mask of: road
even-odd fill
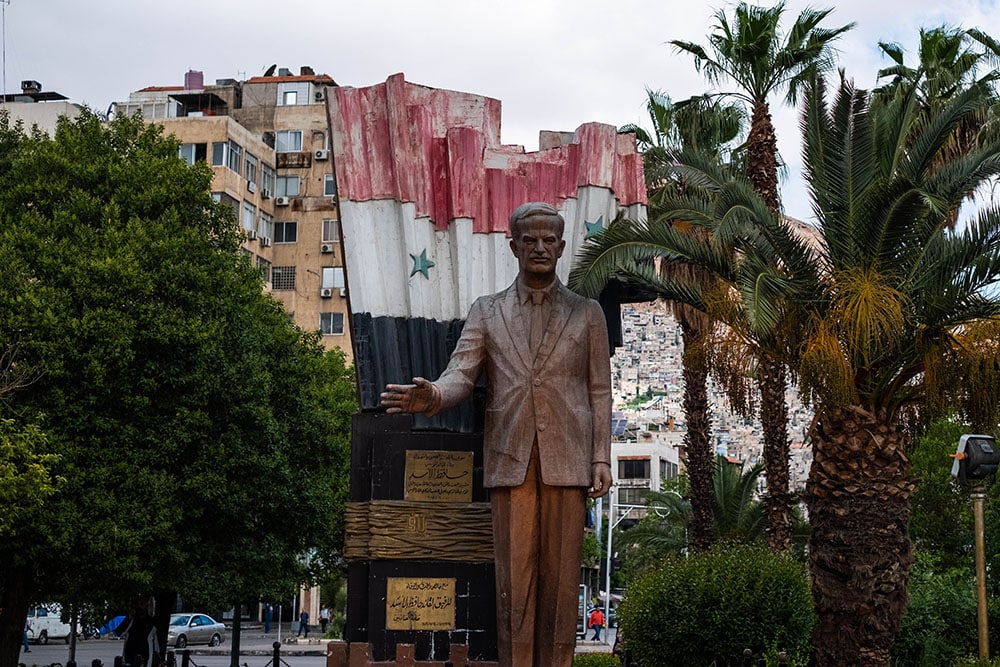
[[[122,644],[120,640],[104,638],[78,641],[76,647],[76,660],[78,667],[91,667],[95,659],[100,660],[104,667],[113,667],[115,656],[122,654]],[[326,667],[325,643],[315,644],[284,644],[282,650],[282,667]],[[241,643],[241,654],[238,661],[241,667],[272,667],[271,645],[276,635],[267,640],[259,634],[244,637]],[[36,665],[67,664],[70,646],[58,639],[46,645],[31,644],[31,653],[21,653],[19,661],[29,667]],[[231,658],[229,653],[230,641],[228,637],[221,647],[212,649],[202,646],[191,647],[191,667],[229,667]],[[606,629],[602,634],[602,642],[578,641],[577,652],[609,652],[615,638],[616,629]],[[181,657],[177,653],[177,666],[181,666]],[[305,651],[310,655],[302,655]]]
[[[77,642],[76,651],[76,662],[79,667],[90,667],[95,659],[100,660],[105,667],[113,667],[115,656],[121,654],[122,642],[114,639],[92,639]],[[46,645],[38,645],[32,644],[30,653],[21,653],[19,661],[30,667],[34,665],[49,665],[55,663],[65,665],[69,657],[69,646],[61,641],[53,641]],[[229,667],[231,658],[227,650],[228,640],[210,656],[204,647],[192,647],[191,667]],[[291,655],[297,651],[292,648],[282,654],[282,667],[325,667],[325,646],[311,645],[312,652],[324,652],[319,655]],[[238,664],[250,667],[271,667],[271,655],[252,655],[240,654]],[[181,662],[179,654],[177,661],[179,667]]]

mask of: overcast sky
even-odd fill
[[[23,79],[38,80],[46,91],[56,91],[101,111],[135,90],[151,85],[182,85],[187,70],[203,70],[206,82],[259,75],[273,63],[297,72],[305,64],[343,85],[367,87],[401,71],[409,82],[495,97],[502,101],[502,141],[536,149],[538,130],[572,130],[584,122],[597,121],[619,126],[633,122],[646,126],[645,89],[661,90],[677,100],[709,90],[687,55],[679,54],[667,43],[676,38],[705,44],[716,11],[734,4],[711,0],[297,0],[0,0],[4,21],[4,93],[17,92]],[[1000,39],[1000,0],[838,0],[834,2],[787,0],[785,27],[807,6],[836,8],[824,24],[830,27],[856,22],[856,28],[837,41],[840,63],[860,87],[872,87],[877,69],[887,66],[876,45],[880,40],[900,43],[913,63],[919,27],[978,27]],[[782,192],[786,213],[802,219],[811,219],[807,197],[799,178],[800,154],[796,111],[771,102],[781,151],[790,168]]]

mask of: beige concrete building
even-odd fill
[[[153,86],[131,93],[127,101],[114,104],[115,114],[140,114],[182,141],[181,156],[190,162],[201,160],[211,165],[214,173],[212,188],[216,200],[232,206],[247,236],[242,247],[264,274],[266,288],[283,303],[295,322],[305,330],[320,331],[323,346],[342,349],[350,362],[353,358],[349,333],[349,315],[333,166],[330,155],[325,103],[326,89],[336,85],[332,78],[304,66],[297,74],[271,67],[267,74],[242,81],[222,79],[205,86],[202,72],[189,71],[179,86]]]

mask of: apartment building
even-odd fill
[[[0,95],[0,109],[8,113],[11,124],[21,121],[26,130],[36,127],[50,135],[54,134],[58,119],[63,116],[74,118],[81,113],[80,105],[70,102],[66,96],[54,91],[44,91],[39,81],[25,80],[20,83],[21,92]]]
[[[349,315],[334,172],[330,154],[325,101],[327,88],[337,85],[332,78],[303,66],[297,74],[272,66],[265,74],[244,80],[220,79],[206,86],[203,73],[191,70],[184,75],[184,85],[147,87],[130,94],[128,100],[114,104],[114,114],[137,114],[162,126],[181,141],[180,156],[192,163],[198,159],[211,165],[214,173],[212,187],[214,199],[232,207],[245,233],[243,249],[264,275],[266,288],[283,303],[293,320],[305,330],[319,330],[324,348],[342,348],[350,363],[353,357],[348,327]]]

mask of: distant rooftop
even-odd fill
[[[52,91],[42,91],[40,82],[32,80],[25,80],[21,82],[21,93],[2,94],[0,101],[5,103],[10,102],[37,102],[58,101],[67,100],[67,97],[59,93]]]

